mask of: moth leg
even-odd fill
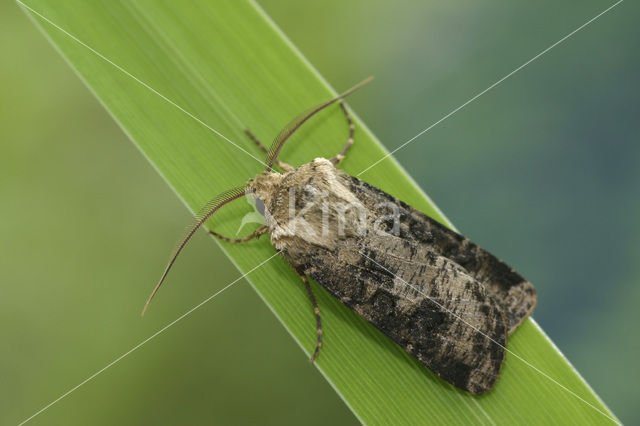
[[[343,101],[340,101],[339,103],[346,117],[349,129],[349,134],[348,139],[345,145],[341,151],[337,155],[330,159],[330,160],[334,165],[338,165],[345,157],[347,150],[353,145],[354,141],[354,133],[355,127],[352,118],[345,105]]]
[[[263,152],[268,155],[268,149],[260,141],[249,129],[245,129],[245,132],[249,137],[259,148]],[[296,169],[292,166],[279,160],[276,161],[278,165],[283,171],[288,172],[293,170]]]
[[[240,238],[230,238],[217,233],[214,231],[207,231],[212,235],[224,241],[232,243],[239,243],[246,242],[254,238],[257,238],[266,233],[268,229],[267,226],[262,226],[253,233],[247,236]]]
[[[299,274],[305,286],[307,293],[312,304],[316,318],[317,326],[317,336],[316,345],[313,353],[308,362],[314,362],[318,355],[320,349],[322,345],[322,336],[323,332],[319,308],[318,306],[307,277],[303,274]]]

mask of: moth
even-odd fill
[[[202,209],[175,249],[166,268],[145,306],[144,313],[182,250],[196,232],[222,207],[245,196],[254,197],[257,208],[264,216],[265,224],[244,238],[231,238],[209,231],[214,236],[228,242],[247,242],[268,232],[272,244],[287,260],[304,284],[315,313],[317,334],[316,345],[310,361],[317,357],[322,344],[322,329],[320,311],[309,283],[309,277],[390,338],[442,379],[473,394],[481,394],[494,387],[504,360],[507,339],[533,310],[536,304],[536,293],[533,285],[500,260],[464,237],[387,193],[337,168],[354,142],[354,122],[342,99],[367,83],[369,78],[338,96],[308,109],[288,124],[277,136],[268,150],[248,129],[249,136],[267,155],[264,171],[242,186],[231,189],[217,196]],[[296,168],[278,159],[283,145],[311,117],[336,102],[341,106],[348,126],[348,139],[342,150],[331,159],[317,158]]]

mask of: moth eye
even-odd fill
[[[256,209],[260,214],[264,216],[265,214],[265,206],[264,202],[261,198],[257,197],[255,197],[256,204],[255,205]]]

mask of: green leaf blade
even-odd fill
[[[243,151],[261,159],[262,155],[242,132],[247,126],[267,144],[292,117],[313,104],[335,94],[254,4],[242,2],[195,2],[187,4],[150,2],[59,2],[44,0],[25,4],[39,14],[31,14],[127,134],[193,212],[218,193],[243,183],[262,169],[260,162]],[[533,321],[527,321],[509,340],[507,357],[497,388],[480,397],[471,396],[441,381],[391,341],[315,284],[325,328],[324,348],[316,365],[360,420],[368,424],[413,424],[594,423],[611,424],[610,412]],[[313,317],[303,287],[283,258],[275,258],[247,277],[264,301],[308,354],[315,342]],[[347,135],[343,116],[334,107],[304,126],[282,153],[284,160],[298,166],[316,157],[330,157],[342,147]],[[449,223],[393,159],[387,159],[360,177],[444,222]],[[386,154],[384,148],[357,119],[356,144],[341,167],[347,172],[356,175]],[[241,271],[247,272],[275,253],[265,237],[246,245],[220,245]],[[216,216],[217,229],[231,235],[237,230],[240,206]],[[234,143],[225,140],[208,128],[213,128]],[[354,96],[366,96],[365,89]]]

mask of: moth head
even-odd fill
[[[274,194],[281,183],[283,175],[278,173],[265,171],[247,182],[248,191],[250,191],[256,200],[256,207],[264,216],[265,207],[270,205]]]

